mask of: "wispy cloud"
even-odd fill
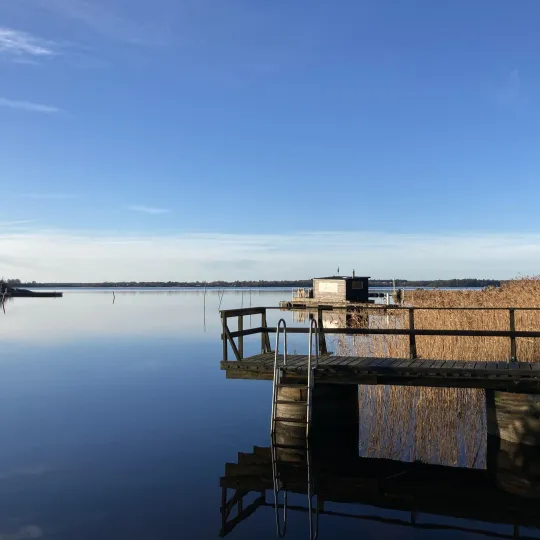
[[[0,221],[0,229],[24,226],[34,222],[34,220],[18,220],[14,221],[3,221],[5,222]]]
[[[63,112],[59,108],[52,106],[31,102],[15,100],[0,97],[0,107],[5,107],[9,108],[22,110],[30,112],[36,112],[48,114],[53,114]]]
[[[128,15],[114,13],[106,1],[100,2],[93,0],[32,0],[33,4],[61,16],[83,24],[92,30],[108,38],[133,44],[147,42],[151,34],[146,27],[133,20]],[[151,4],[148,4],[148,15],[152,14]],[[158,35],[153,35],[151,41],[155,41]]]
[[[149,214],[155,215],[169,213],[171,210],[160,208],[147,206],[145,205],[129,205],[127,208],[132,211]]]
[[[397,277],[409,279],[425,279],[461,277],[481,277],[502,279],[537,273],[540,265],[540,234],[395,234],[373,231],[294,232],[286,234],[225,234],[217,233],[191,234],[115,234],[92,231],[81,232],[41,230],[35,227],[31,230],[17,231],[0,226],[0,260],[5,273],[25,280],[68,281],[143,280],[290,279],[332,273],[338,265],[346,272],[358,271],[374,277]]]
[[[76,194],[63,193],[25,193],[20,196],[32,199],[43,200],[66,200],[77,199],[81,196]]]
[[[49,57],[55,55],[54,43],[44,40],[24,31],[14,29],[0,26],[0,54],[7,54],[19,61],[29,57]]]

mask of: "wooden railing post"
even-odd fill
[[[268,331],[264,330],[267,328],[267,323],[266,308],[261,313],[261,325],[262,329],[261,334],[261,354],[268,353],[266,352],[271,352],[270,340]]]
[[[510,354],[510,361],[517,362],[516,343],[516,338],[513,333],[510,338],[510,343],[511,347]],[[515,309],[509,309],[509,313],[510,331],[515,332]]]
[[[241,358],[242,360],[243,358],[243,335],[239,335],[241,336],[238,336],[238,351]],[[241,332],[243,331],[243,315],[239,315],[238,318],[238,331]]]
[[[228,360],[227,329],[227,318],[226,314],[223,312],[221,313],[222,323],[222,334],[223,356],[223,361],[227,361]]]
[[[414,331],[415,330],[414,323],[414,308],[409,308],[409,326],[410,334],[409,338],[410,354],[410,358],[413,359],[417,358],[416,337]]]

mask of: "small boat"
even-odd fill
[[[42,291],[38,292],[25,289],[15,288],[10,287],[1,283],[0,300],[1,302],[2,297],[10,298],[23,297],[51,298],[55,298],[64,296],[62,292],[47,291]]]

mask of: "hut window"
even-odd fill
[[[352,289],[362,289],[364,288],[363,284],[364,285],[363,281],[353,281],[352,284]]]

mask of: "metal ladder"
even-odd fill
[[[277,447],[281,446],[276,444],[272,437],[271,447],[272,469],[274,496],[274,505],[276,529],[278,537],[282,538],[286,535],[287,527],[287,490],[278,473],[278,466]],[[319,532],[319,502],[314,483],[311,462],[311,453],[308,440],[306,438],[306,444],[303,448],[306,452],[308,509],[309,519],[309,534],[310,540],[317,540]],[[283,490],[283,516],[280,520],[279,503],[279,493]],[[313,510],[313,499],[315,496],[315,510]]]
[[[313,395],[313,391],[315,383],[315,370],[318,364],[319,337],[317,330],[317,321],[312,318],[310,322],[309,339],[308,366],[307,386],[296,384],[292,384],[282,383],[282,377],[286,373],[287,365],[287,340],[286,323],[284,319],[279,320],[276,333],[275,356],[274,361],[272,403],[270,435],[273,436],[276,430],[276,421],[305,424],[306,426],[306,439],[310,434],[310,429],[312,417]],[[278,404],[295,405],[306,406],[306,420],[302,420],[295,418],[276,417]],[[300,400],[296,401],[279,399],[279,388],[284,388],[307,389],[307,401]],[[278,365],[280,329],[283,327],[284,341],[283,365]],[[315,336],[315,354],[313,354],[313,336]],[[313,362],[313,356],[315,356],[315,362]]]
[[[308,357],[308,377],[307,386],[282,383],[282,378],[287,368],[287,342],[286,323],[284,319],[280,319],[277,326],[274,365],[271,423],[271,449],[274,501],[275,517],[277,534],[280,538],[285,536],[287,527],[287,490],[279,474],[277,447],[294,448],[287,445],[278,445],[275,441],[275,434],[276,422],[280,421],[306,424],[306,435],[305,446],[295,448],[306,450],[309,524],[310,540],[316,540],[318,536],[319,518],[319,505],[316,501],[315,520],[313,514],[314,483],[312,475],[309,439],[312,416],[313,392],[315,381],[315,369],[318,364],[319,336],[317,330],[317,321],[312,318],[310,322]],[[306,406],[306,420],[276,417],[277,404],[297,405]],[[280,400],[278,394],[280,388],[288,388],[307,389],[307,401]],[[284,349],[282,366],[278,365],[280,331],[283,327]],[[279,506],[279,493],[283,491],[283,517],[280,521]],[[313,336],[315,336],[315,354],[313,354]]]

